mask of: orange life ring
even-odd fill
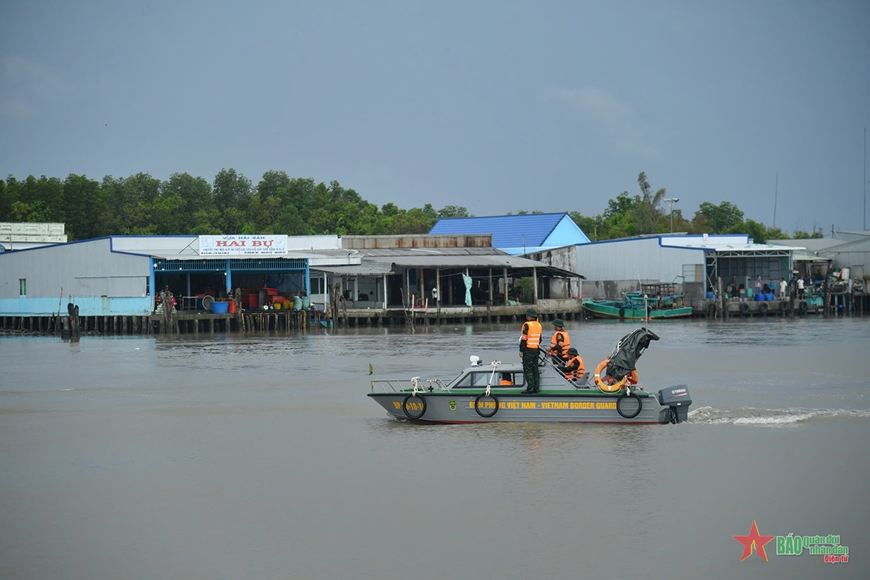
[[[606,376],[602,379],[602,372],[610,361],[610,359],[606,359],[597,365],[594,375],[594,382],[602,392],[609,393],[613,393],[618,391],[624,387],[628,379],[628,375],[617,382],[612,384],[605,380]]]

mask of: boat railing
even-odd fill
[[[400,392],[408,390],[414,390],[417,392],[422,392],[434,390],[446,390],[446,386],[440,378],[425,378],[415,377],[412,379],[385,379],[371,380],[371,392]]]
[[[566,374],[562,371],[560,367],[546,351],[541,350],[539,353],[539,366],[549,366],[563,379],[576,388],[585,388],[590,384],[591,373],[587,371],[577,378],[569,379]]]

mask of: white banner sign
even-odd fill
[[[236,255],[249,255],[253,256],[272,255],[282,255],[287,253],[287,235],[201,235],[199,239],[199,254],[205,256]]]

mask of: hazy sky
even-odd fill
[[[637,174],[644,170],[654,190],[663,186],[689,219],[703,202],[732,202],[758,222],[784,229],[861,229],[865,223],[864,130],[870,127],[870,0],[641,1],[402,1],[164,2],[3,0],[0,4],[0,176],[85,174],[94,179],[147,172],[161,180],[182,171],[212,181],[220,168],[234,168],[256,183],[270,169],[325,182],[336,180],[378,206],[392,201],[402,208],[459,205],[480,216],[526,211],[601,213],[620,192],[638,193]]]

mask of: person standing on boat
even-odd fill
[[[568,350],[570,347],[570,338],[568,334],[564,329],[564,324],[562,319],[558,318],[552,322],[555,330],[548,353],[553,359],[555,363],[561,364],[567,361],[569,357]]]
[[[566,364],[559,367],[559,370],[564,374],[566,379],[570,381],[582,378],[585,372],[584,364],[576,348],[571,347],[566,351],[569,357]]]
[[[539,370],[538,366],[539,348],[541,340],[542,330],[541,324],[537,321],[538,315],[534,308],[529,308],[526,313],[526,321],[523,325],[520,341],[520,353],[523,363],[523,371],[527,385],[527,389],[523,392],[532,393],[539,392],[540,388],[539,383]]]

